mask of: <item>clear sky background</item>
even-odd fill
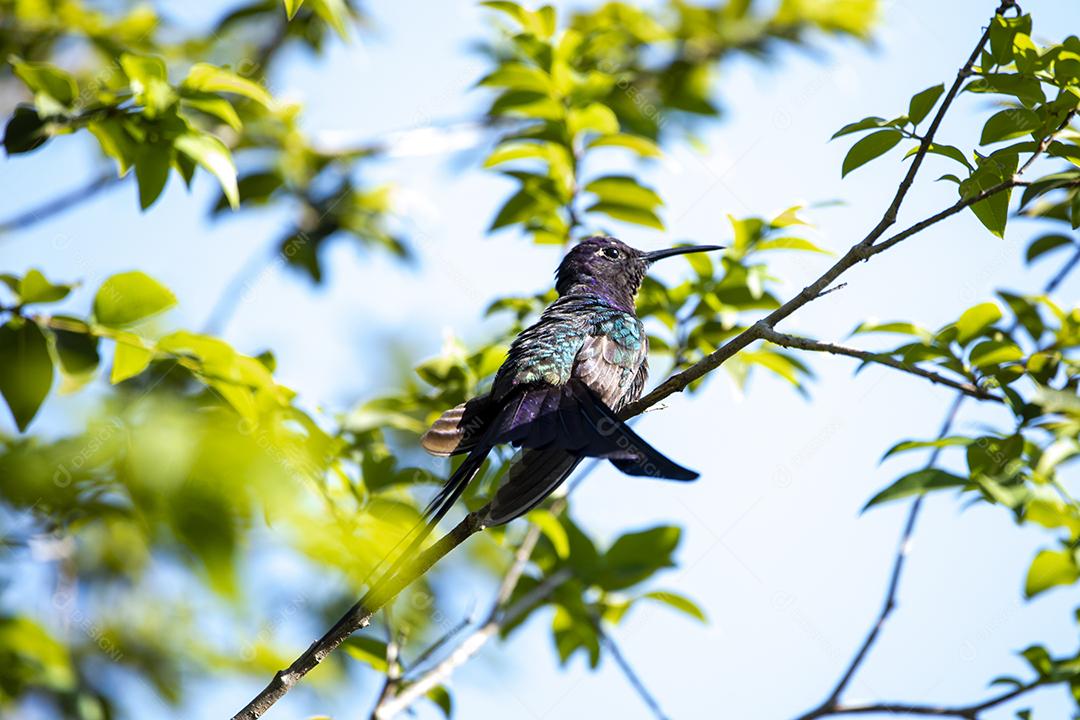
[[[894,504],[859,515],[871,494],[925,460],[914,454],[879,464],[883,452],[897,439],[933,437],[953,394],[892,370],[870,367],[855,377],[849,358],[810,357],[818,376],[809,402],[778,380],[759,375],[743,395],[719,371],[701,392],[642,418],[637,429],[674,459],[703,472],[695,485],[652,483],[602,467],[579,490],[573,507],[579,522],[602,537],[661,522],[685,527],[679,566],[660,582],[700,600],[710,624],[702,626],[662,607],[638,606],[613,635],[665,709],[674,718],[786,718],[814,706],[828,693],[879,610],[906,504]],[[851,141],[826,142],[837,127],[866,115],[899,115],[914,92],[954,78],[995,4],[988,1],[889,1],[873,47],[829,40],[823,54],[785,48],[773,66],[740,59],[723,65],[717,89],[725,117],[700,130],[706,151],[681,142],[640,174],[666,199],[666,232],[613,225],[630,244],[652,250],[682,240],[725,243],[732,235],[725,215],[769,215],[796,203],[844,202],[810,212],[820,244],[841,253],[878,221],[904,170],[898,150],[840,180],[840,163]],[[419,264],[410,268],[341,240],[326,255],[327,281],[319,288],[274,261],[258,276],[223,335],[244,352],[276,351],[281,381],[299,391],[305,405],[331,413],[345,411],[397,377],[400,347],[419,358],[437,353],[447,332],[480,341],[495,327],[479,318],[491,298],[548,288],[560,250],[533,246],[510,231],[489,238],[484,231],[512,185],[478,167],[488,145],[470,151],[392,158],[373,167],[368,178],[397,184],[403,208],[402,230],[418,250]],[[1016,526],[1004,510],[979,505],[965,510],[953,495],[938,495],[926,503],[893,619],[850,689],[848,698],[969,703],[992,695],[986,683],[999,674],[1030,675],[1016,652],[1036,640],[1057,653],[1076,650],[1076,588],[1054,590],[1029,603],[1022,599],[1023,574],[1049,534]],[[154,209],[140,216],[132,183],[32,229],[0,240],[3,270],[40,266],[53,278],[85,282],[68,303],[84,310],[102,278],[136,267],[165,282],[182,301],[172,317],[178,326],[200,328],[228,280],[256,254],[270,255],[288,215],[273,210],[210,222],[207,211],[217,187],[201,172],[190,195],[174,178]],[[302,53],[285,60],[271,90],[304,103],[307,126],[327,138],[364,140],[446,119],[468,119],[484,108],[485,94],[471,89],[488,67],[469,44],[484,37],[490,14],[471,3],[406,2],[370,4],[373,26],[317,62]],[[1021,264],[1022,249],[1040,228],[1028,221],[1011,221],[1005,240],[995,239],[968,212],[939,225],[847,274],[848,286],[798,312],[782,329],[830,340],[844,338],[860,320],[905,318],[936,328],[1001,287],[1036,292],[1058,265],[1051,259],[1031,270]],[[545,611],[505,645],[490,647],[455,675],[452,685],[459,718],[649,717],[612,661],[590,674],[581,656],[559,671]],[[98,152],[85,138],[61,138],[33,155],[0,161],[0,206],[5,216],[92,177]],[[377,687],[371,678],[339,697],[318,699],[308,690],[292,693],[273,714],[284,719],[322,710],[341,718],[365,717]],[[930,156],[900,220],[901,228],[953,202],[953,186],[933,183],[951,161]],[[1080,6],[1072,0],[1032,0],[1036,39],[1056,40],[1080,30]],[[215,682],[187,712],[206,718],[235,710],[257,690],[255,683]],[[988,113],[986,102],[970,95],[959,100],[939,136],[955,144],[976,136]],[[92,404],[88,396],[50,397],[37,423],[51,432],[73,427]],[[830,257],[778,258],[773,267],[787,297],[822,272]],[[1058,687],[987,716],[1010,719],[1018,708],[1034,706],[1037,718],[1065,718],[1072,704]],[[221,12],[210,2],[158,5],[198,27]],[[1001,409],[969,408],[959,418],[960,431],[1009,420]],[[489,602],[490,588],[478,585],[454,596],[462,611]],[[1077,301],[1080,278],[1073,277],[1057,293],[1063,303]],[[665,271],[670,279],[688,269],[675,261]],[[312,639],[292,628],[298,650]],[[418,717],[438,716],[428,705]]]

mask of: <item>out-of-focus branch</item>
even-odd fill
[[[839,345],[781,333],[770,328],[763,330],[762,339],[780,346],[807,351],[820,352],[846,356],[891,367],[907,373],[927,379],[936,384],[945,385],[977,399],[1004,402],[1001,397],[985,390],[972,383],[958,381],[928,370],[895,359],[889,356]]]
[[[26,229],[94,198],[106,190],[119,186],[124,178],[118,177],[113,171],[100,174],[82,186],[63,193],[39,205],[0,222],[0,236]]]
[[[379,703],[373,715],[380,720],[387,720],[401,712],[432,689],[443,683],[456,669],[473,658],[487,642],[498,634],[503,627],[517,620],[537,603],[545,599],[572,576],[569,568],[562,568],[544,579],[539,584],[502,612],[491,618],[455,648],[446,658],[403,689],[394,697]]]
[[[664,712],[655,696],[651,693],[639,675],[623,654],[614,639],[602,627],[599,620],[594,620],[594,627],[601,640],[607,647],[610,654],[626,678],[657,720],[668,720],[668,716]]]

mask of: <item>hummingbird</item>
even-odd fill
[[[508,443],[523,450],[490,502],[482,524],[489,527],[504,524],[528,512],[555,491],[585,457],[604,458],[625,474],[685,481],[695,480],[699,474],[673,462],[642,439],[616,413],[641,396],[648,374],[648,340],[642,322],[636,315],[635,298],[647,271],[658,260],[683,254],[720,250],[718,245],[681,246],[650,252],[639,251],[611,236],[595,236],[583,240],[566,253],[556,272],[557,299],[543,311],[537,322],[517,335],[488,392],[444,412],[421,438],[421,447],[436,456],[467,455],[423,513],[426,528],[412,546],[417,546],[457,501],[495,446]]]

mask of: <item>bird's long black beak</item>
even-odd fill
[[[644,258],[648,263],[652,263],[658,260],[678,255],[719,250],[724,249],[724,246],[707,245],[692,245],[690,246],[674,247],[642,254]]]

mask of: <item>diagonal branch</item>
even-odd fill
[[[639,675],[623,654],[614,639],[602,627],[598,619],[593,621],[595,630],[604,644],[631,685],[648,707],[656,720],[668,720],[668,716],[664,712],[657,699],[649,690]]]
[[[762,339],[779,346],[808,351],[821,352],[852,357],[868,363],[876,363],[897,369],[907,373],[928,379],[933,383],[947,386],[976,399],[1004,402],[1003,398],[987,391],[972,383],[958,381],[935,372],[906,363],[886,355],[790,335],[768,328],[763,331]]]
[[[117,176],[115,172],[104,172],[81,186],[50,199],[39,205],[0,222],[0,235],[21,231],[79,204],[92,199],[106,190],[119,186],[122,178]]]

